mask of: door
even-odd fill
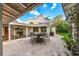
[[[7,26],[5,27],[4,28],[4,40],[8,40],[8,26]]]

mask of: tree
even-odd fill
[[[68,32],[69,25],[67,21],[64,20],[62,15],[58,15],[60,16],[56,16],[54,19],[54,24],[56,28],[56,32],[60,33],[63,32]]]

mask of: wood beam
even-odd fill
[[[19,3],[19,5],[23,6],[21,7],[27,8],[27,6],[22,3]]]
[[[13,21],[15,19],[13,18],[12,18],[4,14],[3,16],[2,14],[2,19],[4,19],[4,18],[10,21]]]
[[[5,17],[3,17],[2,20],[11,20]]]
[[[14,20],[12,20],[5,18],[1,18],[3,19],[2,22],[3,24],[7,24],[13,21]]]
[[[10,5],[2,3],[4,4],[2,5],[13,11],[16,13],[20,13],[20,12],[10,6]]]
[[[6,23],[7,24],[8,23],[8,19],[6,19],[2,20],[2,23],[5,24]]]
[[[3,10],[3,12],[2,10],[3,14],[10,16],[8,17],[17,18],[15,16]]]
[[[22,11],[18,10],[19,6],[18,7],[19,4],[20,3],[16,4],[18,3],[14,3],[13,5],[10,3],[6,4],[13,9],[19,12],[20,14],[21,12]]]
[[[11,20],[12,18],[9,17],[5,15],[2,15],[3,18],[6,18]]]
[[[7,24],[3,24],[4,27],[9,25]]]
[[[3,11],[4,11],[16,17],[16,15],[12,12],[9,11],[4,8]]]

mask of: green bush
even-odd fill
[[[71,49],[74,45],[75,43],[73,39],[72,39],[71,26],[68,22],[63,20],[58,19],[56,20],[55,21],[56,31],[58,34],[63,36],[63,39],[65,43],[66,43],[69,50],[71,50]]]
[[[56,31],[60,33],[64,32],[64,33],[68,32],[69,26],[69,24],[67,22],[63,21],[63,23],[56,26]]]
[[[63,39],[66,44],[67,44],[67,48],[70,50],[71,50],[75,43],[71,36],[68,34],[64,35],[63,34],[64,38]]]

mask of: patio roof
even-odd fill
[[[43,3],[39,4],[40,3],[8,3],[4,4],[3,2],[2,6],[3,4],[2,13],[2,20],[3,24],[7,24],[12,21],[13,21],[24,14],[26,12],[28,12],[34,9]]]

